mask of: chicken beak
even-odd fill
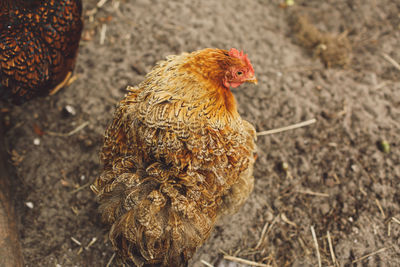
[[[246,82],[251,83],[253,83],[257,85],[258,84],[258,80],[256,78],[254,74],[253,76],[248,78],[246,81]]]

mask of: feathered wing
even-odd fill
[[[112,225],[110,236],[112,243],[123,253],[123,257],[129,258],[139,266],[145,263],[160,262],[166,265],[173,263],[177,266],[184,265],[196,250],[208,237],[218,216],[224,212],[236,210],[244,201],[253,188],[252,166],[254,162],[254,130],[246,121],[242,126],[243,133],[236,132],[230,128],[215,130],[198,120],[193,120],[193,107],[185,107],[185,103],[174,98],[166,92],[158,93],[146,93],[136,88],[130,88],[131,92],[120,104],[116,112],[114,121],[108,129],[102,154],[104,165],[104,171],[92,188],[99,195],[100,209],[104,220]]]
[[[184,266],[197,247],[209,234],[216,215],[203,214],[188,194],[201,194],[201,192],[190,192],[185,183],[189,184],[194,183],[193,178],[185,174],[180,164],[187,164],[190,160],[184,142],[179,138],[188,138],[185,132],[174,131],[172,125],[168,126],[168,120],[165,114],[167,107],[161,103],[169,100],[167,94],[155,97],[146,102],[151,110],[145,118],[141,118],[146,109],[142,103],[136,101],[138,91],[132,90],[130,94],[120,105],[116,113],[114,121],[107,131],[102,156],[105,166],[105,170],[94,186],[99,191],[100,209],[103,215],[103,219],[112,225],[110,236],[113,245],[123,253],[123,257],[128,258],[139,266],[145,263],[160,262],[167,265],[173,262],[176,266]]]
[[[9,99],[14,103],[19,104],[35,96],[46,95],[68,77],[74,68],[82,27],[81,10],[82,12],[81,0],[45,1],[17,1],[3,0],[6,4],[1,6],[0,15],[0,98],[5,100]]]
[[[44,39],[50,50],[50,56],[52,64],[52,70],[53,76],[50,82],[50,88],[52,89],[62,82],[63,82],[66,77],[74,68],[80,40],[83,24],[81,15],[82,13],[82,0],[67,0],[59,1],[51,0],[44,4],[49,11],[49,17],[47,20],[52,22],[51,24],[47,24],[41,31],[41,39]]]
[[[211,83],[203,83],[196,81],[196,76],[184,76],[184,72],[179,71],[178,64],[185,65],[186,54],[170,57],[156,66],[138,87],[128,87],[129,93],[119,104],[112,123],[107,130],[101,158],[104,164],[104,171],[91,187],[98,197],[103,220],[111,225],[110,240],[122,257],[133,262],[138,266],[146,264],[160,264],[164,266],[185,266],[195,251],[208,237],[218,217],[223,214],[235,211],[243,204],[253,187],[252,169],[254,164],[255,142],[255,129],[247,122],[242,120],[236,110],[227,112]]]
[[[255,143],[256,139],[256,132],[253,126],[247,121],[243,120],[243,130],[249,134],[246,137],[246,141],[239,149],[243,154],[238,155],[245,155],[244,160],[245,161],[242,165],[242,167],[239,171],[238,179],[232,185],[228,191],[223,198],[223,204],[220,211],[221,214],[231,214],[237,212],[239,209],[245,202],[252,191],[254,184],[253,169],[256,158],[256,147]]]
[[[0,82],[2,86],[0,93],[0,98],[7,99],[11,98],[11,97],[28,99],[33,95],[38,93],[39,87],[49,79],[50,53],[49,49],[44,44],[42,41],[36,38],[34,32],[26,32],[20,28],[13,31],[3,31],[0,34]],[[28,43],[30,47],[26,47]]]

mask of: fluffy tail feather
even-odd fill
[[[99,182],[91,188],[99,195],[100,211],[103,216],[103,220],[112,225],[109,236],[114,248],[118,250],[122,258],[132,262],[139,267],[151,265],[158,266],[185,266],[196,250],[208,237],[215,222],[215,217],[204,213],[197,208],[197,203],[188,198],[182,186],[164,178],[151,176],[144,177],[138,173],[123,173],[98,191]],[[97,181],[102,181],[101,176]],[[109,175],[106,171],[103,175]]]

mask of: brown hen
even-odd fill
[[[10,101],[18,105],[37,96],[43,96],[54,93],[64,86],[71,75],[74,66],[83,24],[81,16],[82,8],[81,0],[0,0],[0,99]]]
[[[236,87],[245,82],[256,82],[252,65],[246,55],[234,49],[228,51],[220,49],[204,49],[193,53],[167,57],[166,61],[160,61],[137,87],[128,87],[129,94],[119,104],[112,123],[106,132],[101,158],[104,164],[104,169],[91,188],[97,194],[103,220],[111,226],[109,237],[114,247],[125,262],[132,262],[137,266],[149,265],[166,266],[185,266],[197,248],[202,245],[209,235],[220,215],[235,212],[245,202],[253,187],[253,167],[256,149],[255,140],[255,130],[250,123],[242,119],[238,113],[235,99],[229,87]]]

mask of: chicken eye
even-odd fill
[[[237,71],[236,75],[237,74],[239,76],[243,75],[243,72],[241,71]]]

